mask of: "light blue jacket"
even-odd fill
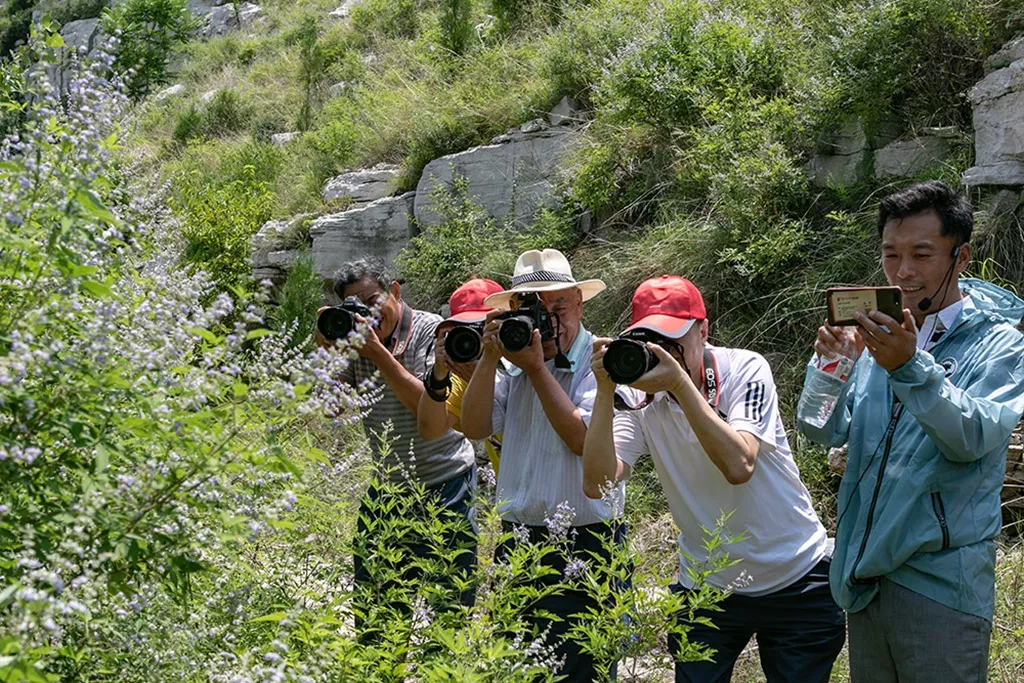
[[[1024,339],[1016,328],[1024,311],[1024,301],[1005,290],[982,280],[962,279],[959,288],[968,298],[955,322],[929,352],[920,350],[903,366],[888,374],[865,351],[844,386],[834,413],[822,429],[814,428],[798,415],[798,430],[812,440],[835,447],[848,442],[847,464],[838,499],[839,523],[830,576],[831,591],[838,604],[851,613],[865,608],[878,591],[877,577],[883,577],[953,609],[992,620],[994,605],[995,538],[1001,530],[1000,497],[1009,438],[1024,412]],[[818,371],[812,359],[807,370],[807,381]]]

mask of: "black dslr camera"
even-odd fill
[[[320,313],[317,320],[317,330],[328,340],[333,341],[346,338],[356,325],[355,314],[367,319],[372,319],[373,313],[359,298],[351,296],[344,299],[341,305],[329,307]]]
[[[535,293],[517,294],[519,306],[516,310],[510,310],[494,318],[502,321],[498,331],[499,338],[505,349],[510,352],[517,352],[530,345],[534,328],[540,331],[542,340],[549,340],[555,337],[554,327],[552,321],[553,316],[543,308],[539,296]]]
[[[484,328],[484,323],[468,323],[464,324],[458,324],[450,329],[446,335],[444,345],[446,354],[449,360],[455,363],[464,363],[477,360],[482,352],[482,336]]]
[[[659,359],[645,344],[651,342],[667,348],[668,343],[662,336],[650,331],[639,329],[624,334],[607,345],[603,361],[603,366],[612,380],[617,384],[631,384],[659,364]]]

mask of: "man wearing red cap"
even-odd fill
[[[623,479],[640,455],[651,454],[679,532],[680,562],[677,591],[692,589],[690,567],[708,561],[704,529],[713,529],[723,513],[731,514],[726,523],[730,535],[746,534],[725,549],[730,559],[740,561],[710,577],[709,583],[730,593],[720,605],[722,612],[707,613],[715,628],[693,623],[687,639],[713,648],[713,661],[676,663],[676,682],[728,682],[734,663],[752,636],[757,636],[760,659],[768,682],[826,682],[845,639],[845,621],[828,588],[829,555],[825,531],[817,518],[790,451],[780,413],[771,371],[764,357],[754,352],[708,345],[708,320],[700,291],[687,279],[667,275],[643,282],[632,297],[632,326],[623,334],[642,338],[658,362],[629,387],[619,388],[622,410],[615,411],[616,386],[603,362],[611,339],[596,339],[592,359],[598,392],[583,451],[584,491],[595,498],[609,482]],[[669,639],[675,653],[680,643]]]
[[[502,291],[503,287],[493,280],[476,278],[468,281],[454,291],[449,300],[450,315],[438,326],[434,349],[435,360],[432,372],[424,379],[425,391],[420,397],[418,415],[418,429],[421,437],[427,441],[442,437],[449,429],[461,430],[461,417],[463,394],[477,364],[476,359],[466,362],[456,362],[449,358],[445,350],[447,333],[455,326],[477,326],[481,331],[487,314],[494,310],[483,302],[488,296]],[[498,472],[501,435],[497,433],[486,440],[486,450],[495,474]]]

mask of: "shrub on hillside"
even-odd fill
[[[276,329],[287,335],[290,346],[305,351],[311,351],[314,347],[313,335],[317,317],[317,311],[325,299],[323,278],[315,271],[312,257],[307,251],[303,251],[288,269],[288,277],[280,292],[278,305],[270,312],[270,320]]]
[[[265,182],[255,180],[255,167],[245,166],[240,177],[219,187],[206,184],[196,171],[178,177],[175,181],[175,193],[171,199],[171,206],[182,219],[182,234],[186,241],[183,257],[184,262],[193,268],[207,272],[222,289],[251,285],[251,266],[250,262],[251,238],[271,216],[273,196]]]
[[[169,62],[175,51],[191,38],[198,26],[188,6],[187,0],[125,0],[105,12],[103,18],[104,31],[110,35],[118,35],[121,41],[117,51],[116,67],[121,73],[130,74],[127,78],[127,92],[132,98],[137,99],[150,93],[154,87],[167,82],[169,77],[168,68]]]
[[[463,55],[468,48],[473,37],[473,27],[471,22],[472,6],[471,0],[441,0],[439,15],[438,19],[441,39],[440,46],[455,56]]]
[[[390,38],[415,38],[420,32],[420,14],[417,0],[366,0],[356,5],[352,10],[351,19],[353,29],[369,41],[375,36]]]

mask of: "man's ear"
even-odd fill
[[[965,243],[960,245],[956,261],[955,272],[958,277],[969,266],[972,255],[972,245],[969,243]]]
[[[700,333],[703,344],[707,342],[709,334],[709,323],[707,319],[703,319],[700,324]]]
[[[389,293],[395,301],[401,301],[401,284],[397,281],[393,281],[389,289]]]

